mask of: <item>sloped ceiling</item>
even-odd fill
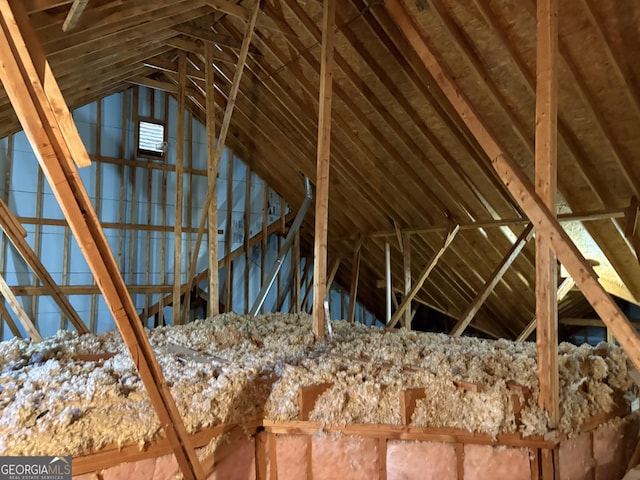
[[[391,242],[394,285],[403,289],[402,253],[398,244],[403,232],[411,232],[412,273],[415,278],[442,243],[451,220],[464,226],[418,295],[419,301],[456,318],[464,311],[526,225],[526,220],[491,169],[487,158],[462,124],[387,13],[381,0],[347,0],[337,2],[337,11],[329,227],[329,258],[344,257],[337,280],[348,287],[354,246],[363,238],[359,299],[382,316],[385,296],[375,283],[384,276],[384,245]],[[640,266],[625,234],[623,211],[640,189],[640,134],[639,64],[633,57],[640,48],[640,4],[633,0],[579,0],[559,3],[559,210],[570,217],[592,215],[589,221],[571,223],[571,234],[586,254],[597,251],[598,272],[609,291],[636,303],[640,297]],[[218,45],[216,99],[218,117],[222,116],[251,2],[208,0],[90,0],[76,27],[65,33],[61,28],[72,1],[24,0],[69,105],[75,107],[151,78],[165,85],[176,84],[177,58],[183,51],[190,62],[189,108],[203,119],[203,41],[213,41]],[[295,207],[304,197],[302,174],[314,179],[316,149],[322,2],[310,0],[268,0],[263,6],[237,103],[228,144],[246,159],[252,168]],[[424,37],[466,97],[515,160],[532,176],[535,121],[535,4],[533,0],[405,0]],[[531,319],[534,309],[534,242],[529,242],[477,315],[473,326],[497,336],[515,337]],[[4,92],[0,92],[0,136],[20,128]],[[310,213],[303,227],[305,244],[313,245],[313,219]],[[574,293],[565,307],[573,314],[577,307]]]

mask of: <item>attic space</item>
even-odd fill
[[[638,225],[640,186],[640,66],[633,56],[640,46],[640,3],[631,0],[119,0],[0,0],[0,465],[32,455],[71,465],[73,479],[468,479],[614,480],[640,478],[640,230]]]

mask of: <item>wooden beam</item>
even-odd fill
[[[558,215],[557,219],[561,222],[576,222],[595,221],[607,219],[621,218],[625,216],[626,209],[613,209],[611,210],[603,210],[588,212],[577,212]],[[460,223],[460,230],[462,231],[510,226],[525,225],[530,222],[528,218],[524,217],[515,217],[502,219],[481,221],[466,223]],[[421,234],[445,232],[449,230],[449,225],[442,224],[428,227],[414,227],[401,229],[401,234]],[[392,231],[384,231],[372,232],[367,235],[367,238],[384,238],[397,236],[396,230]],[[353,235],[347,239],[354,239],[357,235]]]
[[[256,1],[253,11],[246,28],[238,59],[238,63],[227,100],[227,104],[221,126],[213,160],[213,169],[217,171],[220,160],[225,147],[226,139],[229,130],[237,96],[240,88],[240,83],[248,55],[249,48],[255,27],[257,17],[260,10],[260,2]],[[208,188],[203,204],[203,210],[200,221],[193,253],[187,279],[188,292],[193,285],[193,279],[196,273],[197,263],[199,251],[202,240],[210,206],[212,202],[214,192],[212,188]],[[227,225],[227,230],[230,230],[229,225]],[[187,313],[183,311],[183,316]],[[230,204],[227,208],[231,208]],[[230,265],[226,268],[230,269]],[[225,301],[229,303],[227,298]],[[226,308],[230,308],[229,304]]]
[[[552,215],[556,216],[557,186],[557,117],[558,95],[557,67],[558,47],[557,16],[558,0],[538,0],[537,4],[536,115],[535,158],[535,184],[536,192]],[[537,330],[536,340],[537,350],[537,375],[540,386],[538,404],[549,412],[549,427],[556,428],[560,419],[559,400],[558,331],[558,317],[556,292],[558,275],[556,257],[545,236],[537,235],[535,240],[536,246],[536,308]]]
[[[387,10],[406,37],[444,94],[488,156],[494,169],[516,201],[534,225],[537,233],[547,239],[560,261],[566,268],[595,310],[613,332],[616,338],[636,367],[640,369],[640,338],[624,314],[600,284],[594,271],[555,217],[536,193],[533,185],[519,166],[507,156],[502,148],[475,112],[464,95],[441,66],[400,0],[384,0]]]
[[[335,258],[335,259],[330,270],[330,272],[327,281],[326,292],[330,292],[336,275],[342,261],[342,257],[339,256]]]
[[[185,312],[181,315],[182,256],[183,222],[183,188],[184,166],[184,150],[185,116],[186,106],[185,102],[186,72],[187,61],[184,52],[180,52],[178,63],[179,76],[178,85],[177,108],[176,145],[176,156],[175,179],[176,190],[174,200],[174,261],[173,266],[174,288],[172,319],[174,325],[180,325],[187,317]],[[188,303],[185,298],[185,311],[188,312]]]
[[[462,315],[449,334],[452,336],[460,336],[470,323],[475,315],[495,288],[496,286],[524,248],[533,234],[533,226],[529,224],[514,243],[507,254],[493,272],[488,280]]]
[[[430,261],[421,273],[412,288],[410,292],[403,300],[391,318],[386,328],[390,329],[394,327],[404,313],[410,306],[412,301],[424,284],[429,275],[454,239],[459,231],[459,226],[456,225],[451,228],[445,239],[441,248],[435,253]]]
[[[325,320],[324,302],[326,297],[328,217],[329,213],[329,175],[331,135],[331,123],[334,61],[333,57],[336,4],[336,0],[324,0],[323,9],[320,83],[318,125],[317,159],[316,172],[316,198],[314,252],[314,278],[313,333],[317,336],[324,336],[326,327]]]
[[[88,333],[88,329],[80,317],[67,298],[62,292],[36,254],[25,239],[23,234],[24,230],[6,204],[0,199],[0,227],[19,253],[50,293],[53,299],[72,324],[79,334]]]
[[[20,303],[16,296],[14,294],[2,275],[0,275],[0,295],[4,298],[15,313],[18,320],[22,325],[30,338],[35,341],[42,341],[42,337],[35,325]]]
[[[408,297],[411,291],[412,284],[411,267],[411,236],[408,234],[402,234],[402,242],[404,282],[404,298]],[[403,325],[406,329],[411,330],[411,326],[413,315],[411,311],[411,306],[409,305],[405,312]]]
[[[640,206],[637,197],[633,196],[630,205],[625,211],[626,224],[625,229],[625,235],[631,243],[635,252],[638,262],[640,262],[640,233],[638,227],[639,210]]]
[[[101,288],[103,295],[134,361],[181,469],[186,479],[203,479],[204,475],[170,391],[119,271],[111,250],[72,159],[89,158],[70,115],[68,119],[73,132],[63,133],[58,120],[69,110],[59,105],[63,100],[44,53],[21,2],[17,0],[0,0],[0,42],[4,46],[0,51],[0,77],[30,143],[93,274]]]
[[[574,281],[571,277],[567,277],[561,284],[558,288],[556,294],[556,298],[558,303],[562,301],[568,294],[575,285]],[[536,328],[537,324],[535,314],[530,322],[516,339],[517,342],[521,342],[526,341]]]
[[[13,335],[17,338],[23,338],[23,337],[20,331],[17,327],[5,305],[3,300],[0,298],[0,314],[7,324]]]
[[[352,264],[352,271],[349,302],[348,313],[348,321],[352,324],[355,320],[355,310],[357,302],[357,294],[360,271],[360,264],[362,249],[362,239],[357,244],[354,253]]]
[[[66,32],[73,29],[76,25],[80,17],[84,11],[88,3],[88,0],[74,0],[74,1],[63,24],[62,29],[65,33]]]
[[[212,190],[212,197],[209,208],[208,217],[208,262],[209,266],[208,287],[208,316],[213,316],[219,314],[219,283],[218,260],[218,215],[217,192],[217,179],[219,163],[215,161],[216,140],[215,135],[215,77],[214,58],[215,46],[209,42],[205,42],[205,77],[206,127],[207,149],[208,181],[208,190]]]

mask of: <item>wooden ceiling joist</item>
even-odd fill
[[[624,314],[598,282],[596,274],[556,219],[536,193],[534,187],[518,165],[505,155],[504,151],[473,109],[466,98],[456,86],[427,45],[415,24],[399,0],[385,0],[385,7],[422,60],[444,94],[483,148],[493,167],[522,209],[534,225],[537,233],[547,239],[561,263],[565,266],[587,299],[605,322],[636,367],[640,367],[640,338]]]
[[[0,77],[14,107],[46,177],[94,276],[98,281],[105,299],[132,357],[173,450],[185,479],[204,479],[205,475],[192,446],[181,418],[132,301],[96,215],[72,159],[89,157],[82,143],[70,142],[67,135],[63,135],[59,126],[64,101],[23,5],[17,0],[0,0],[0,41],[7,47],[0,50]],[[78,135],[72,122],[69,127]]]

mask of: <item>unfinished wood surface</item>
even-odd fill
[[[260,10],[260,2],[256,1],[250,18],[247,24],[239,54],[238,62],[229,94],[225,111],[217,141],[213,161],[213,170],[217,171],[226,144],[226,140],[230,127],[235,105],[241,82],[258,14]],[[193,279],[196,275],[197,261],[210,206],[216,189],[208,188],[203,204],[203,211],[199,222],[198,231],[190,265],[187,276],[187,292],[190,292],[193,285]],[[225,301],[229,310],[230,304],[228,297]],[[230,222],[227,222],[227,230],[231,231]],[[228,210],[230,211],[232,202],[228,202]],[[228,281],[227,286],[227,293],[229,293],[230,286]],[[230,170],[229,178],[231,178],[231,166]],[[185,311],[182,315],[186,315]]]
[[[404,288],[404,296],[406,297],[410,294],[412,285],[411,266],[411,236],[408,234],[402,234],[401,239],[403,258]],[[410,303],[405,312],[403,326],[408,329],[411,330],[412,315],[411,308]]]
[[[208,180],[208,190],[212,191],[208,215],[208,262],[209,266],[208,289],[208,315],[213,316],[219,314],[219,286],[218,263],[218,214],[217,191],[217,179],[219,164],[215,159],[216,140],[215,131],[215,68],[213,62],[215,47],[211,42],[205,42],[205,88],[206,110],[206,125]]]
[[[175,185],[176,185],[174,201],[174,235],[173,282],[174,286],[173,297],[173,313],[172,318],[173,324],[181,324],[186,321],[186,317],[181,316],[181,293],[180,289],[182,282],[183,234],[183,208],[184,168],[185,160],[184,149],[185,127],[185,96],[187,60],[185,54],[181,53],[178,60],[179,66],[179,78],[177,104],[176,149]]]
[[[314,240],[314,256],[313,331],[316,336],[325,336],[325,319],[324,302],[326,297],[328,242],[329,190],[329,176],[330,168],[333,86],[334,56],[334,34],[336,7],[336,0],[324,0],[323,7],[320,84],[319,92],[318,131],[316,170],[316,198]]]
[[[67,298],[62,292],[29,244],[24,237],[26,233],[13,214],[2,200],[0,200],[0,226],[18,252],[47,289],[63,313],[73,325],[77,332],[81,334],[90,332]]]
[[[355,321],[355,312],[357,301],[358,281],[359,283],[361,253],[362,240],[359,240],[356,245],[352,262],[352,273],[350,289],[349,303],[347,320],[352,323]]]
[[[409,309],[411,302],[423,286],[429,275],[435,267],[442,256],[453,241],[459,231],[459,226],[457,225],[452,227],[447,235],[441,248],[435,252],[432,258],[421,273],[416,281],[409,294],[403,300],[391,318],[386,328],[389,329],[393,328],[407,309]]]
[[[0,314],[6,323],[10,330],[13,335],[17,338],[23,338],[22,334],[16,325],[14,321],[4,303],[4,298],[0,302]]]
[[[57,102],[64,103],[43,51],[21,2],[2,0],[0,4],[0,39],[8,48],[0,50],[0,77],[44,172],[93,274],[98,279],[106,302],[127,345],[174,452],[185,478],[192,479],[204,478],[204,474],[187,435],[186,430],[127,290],[103,232],[72,159],[89,158],[82,143],[72,140],[80,137],[72,121],[67,135],[62,134],[58,119],[65,116],[66,107],[61,107]],[[48,86],[44,88],[43,79]]]
[[[416,403],[417,401],[426,397],[426,392],[424,388],[415,388],[401,391],[400,396],[400,408],[402,423],[402,425],[409,425],[416,407]]]
[[[309,415],[314,409],[316,400],[320,395],[333,386],[332,382],[325,383],[299,388],[298,397],[299,416],[300,420],[305,421],[309,420]]]
[[[558,288],[556,294],[556,298],[558,302],[561,302],[568,294],[575,285],[575,281],[570,277],[564,279]],[[527,340],[536,328],[537,323],[535,315],[516,339],[517,342],[522,342]]]
[[[512,247],[470,304],[449,334],[455,336],[460,336],[471,322],[473,318],[489,295],[491,294],[497,284],[527,244],[533,233],[533,227],[530,223],[516,240]]]
[[[491,162],[492,166],[506,187],[533,224],[537,234],[547,239],[561,263],[565,266],[587,299],[612,331],[636,367],[640,367],[640,339],[624,314],[598,282],[596,274],[557,220],[537,194],[534,187],[519,166],[509,158],[446,72],[428,47],[412,19],[408,15],[403,5],[397,0],[385,0],[386,8],[437,83],[441,90],[478,142]]]
[[[30,338],[35,341],[41,341],[42,337],[33,321],[26,312],[23,307],[6,282],[3,276],[0,275],[0,294],[8,304],[14,312],[18,320],[23,327]]]
[[[537,51],[536,112],[535,172],[535,182],[536,192],[549,210],[555,217],[557,197],[557,120],[558,98],[557,69],[558,43],[558,7],[557,0],[540,0],[537,4]],[[537,351],[537,374],[540,385],[538,404],[548,411],[550,425],[553,429],[560,420],[559,401],[558,346],[558,317],[556,292],[558,275],[556,256],[543,236],[536,236],[536,305],[537,333],[536,337]]]

